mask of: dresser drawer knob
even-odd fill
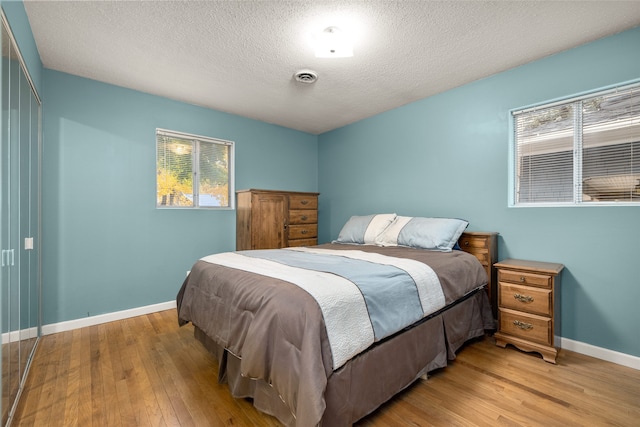
[[[522,284],[523,283],[526,282],[526,278],[523,276],[521,276],[519,280]]]
[[[308,200],[301,200],[301,204],[303,205],[307,205],[309,203]]]
[[[534,301],[534,298],[530,296],[526,295],[521,295],[523,294],[516,293],[515,295],[514,293],[514,298],[521,302],[526,303],[530,303]]]
[[[308,232],[308,230],[303,230],[302,229],[301,234],[307,234]]]
[[[529,330],[533,328],[533,325],[529,323],[522,322],[518,320],[514,320],[513,323],[515,326],[521,329],[525,330]]]
[[[301,218],[301,220],[305,221],[306,220],[309,218],[305,215],[304,214]]]

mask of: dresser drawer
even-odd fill
[[[288,241],[289,247],[293,247],[312,246],[316,246],[317,244],[317,239],[313,238],[314,239],[295,239],[291,240],[291,239]]]
[[[303,195],[289,195],[289,210],[306,209],[310,209],[317,210],[318,206],[318,198],[313,196]]]
[[[289,225],[289,239],[302,239],[317,238],[317,224],[310,224],[306,225]]]
[[[524,339],[529,341],[547,345],[552,345],[552,322],[550,318],[525,313],[507,309],[500,308],[500,332],[506,334]]]
[[[548,275],[537,274],[528,272],[505,270],[500,269],[498,273],[498,280],[501,282],[509,282],[524,285],[542,287],[547,288],[551,287],[552,277]]]
[[[552,298],[552,294],[551,290],[500,282],[499,291],[499,306],[536,314],[547,316],[552,316],[553,312]]]
[[[314,224],[318,222],[317,210],[289,210],[289,220],[290,224]]]

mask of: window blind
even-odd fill
[[[515,205],[556,203],[563,204],[615,203],[620,202],[640,203],[640,86],[635,85],[571,100],[566,103],[556,103],[513,113],[514,127],[514,163]]]
[[[583,134],[582,167],[583,201],[640,201],[640,87],[583,100]]]
[[[156,203],[157,207],[189,207],[202,208],[233,207],[233,183],[231,170],[233,151],[233,142],[164,130],[156,129],[157,161],[157,186]]]

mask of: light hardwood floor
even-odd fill
[[[248,400],[231,398],[226,385],[217,384],[217,362],[194,338],[192,326],[178,327],[175,309],[42,337],[13,425],[23,426],[279,426],[277,420],[256,411]],[[419,380],[372,414],[359,422],[357,426],[602,426],[640,426],[640,371],[624,367],[568,351],[561,351],[556,365],[546,363],[538,355],[521,352],[510,346],[504,349],[495,346],[492,336],[466,345],[448,367],[435,372],[426,380]]]

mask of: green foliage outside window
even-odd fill
[[[168,134],[158,130],[157,139],[157,207],[230,207],[229,167],[231,144],[227,142],[200,138],[181,137]]]

